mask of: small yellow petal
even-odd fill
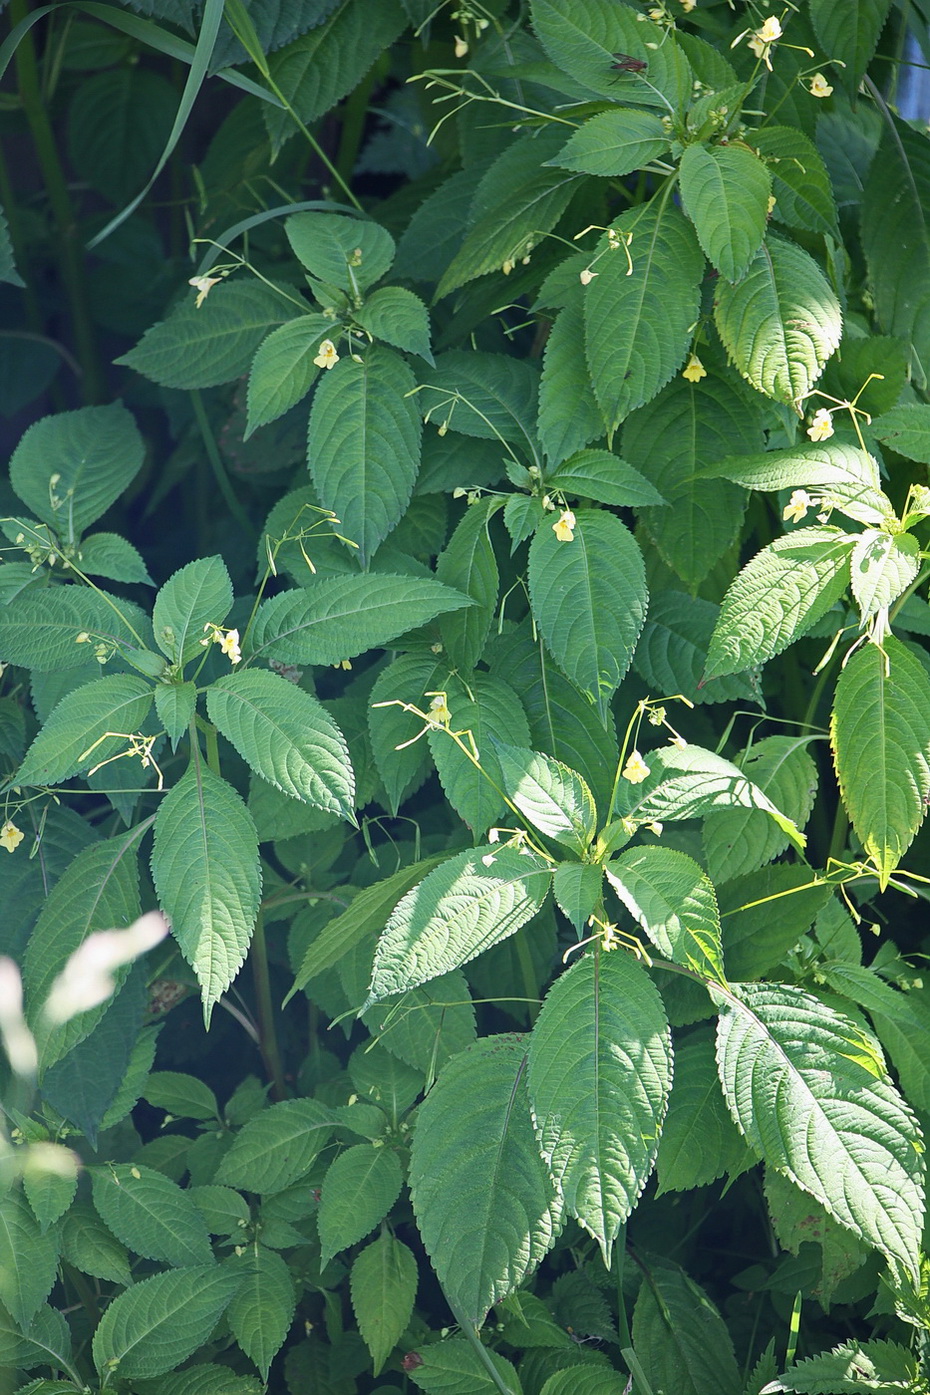
[[[313,360],[314,365],[322,369],[331,369],[339,360],[339,355],[333,342],[329,339],[324,339],[320,345],[318,354]]]
[[[812,96],[819,98],[827,98],[833,94],[833,86],[828,83],[822,73],[816,73],[811,78],[809,84],[809,90]]]
[[[825,408],[820,408],[815,413],[810,426],[807,430],[807,434],[812,441],[820,441],[829,439],[834,433],[832,422],[832,416],[829,410]]]
[[[650,773],[650,769],[639,752],[635,749],[630,755],[622,772],[623,778],[633,784],[643,783]]]
[[[788,504],[783,511],[783,521],[801,521],[807,513],[808,509],[814,506],[814,501],[805,490],[799,489],[792,492]]]
[[[569,542],[573,541],[576,524],[575,514],[570,510],[563,510],[557,522],[551,526],[559,542]]]
[[[687,363],[682,371],[682,375],[686,380],[696,383],[707,376],[707,372],[699,358],[696,354],[692,353]]]
[[[0,843],[10,853],[14,852],[25,836],[11,820],[7,820],[0,831]]]

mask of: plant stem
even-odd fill
[[[273,1098],[278,1102],[287,1098],[275,1021],[275,1015],[272,1000],[263,915],[259,910],[252,938],[249,955],[255,991],[260,1040],[259,1045],[266,1072],[271,1082]]]
[[[190,396],[195,416],[208,459],[221,494],[232,515],[248,535],[254,534],[255,530],[236,495],[219,452],[199,390],[191,389]]]
[[[86,403],[101,401],[103,389],[96,350],[94,330],[88,306],[86,285],[74,214],[48,114],[42,97],[33,36],[28,31],[19,42],[15,57],[20,99],[32,136],[60,241],[61,270],[70,311],[76,356],[81,366],[83,395]],[[28,0],[11,0],[10,13],[13,26],[27,18],[29,10]]]

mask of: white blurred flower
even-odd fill
[[[22,1010],[22,983],[18,966],[12,959],[0,956],[0,1037],[13,1073],[22,1076],[34,1076],[37,1070],[38,1060],[34,1039],[26,1024]]]
[[[93,933],[76,950],[54,982],[44,1009],[46,1020],[53,1024],[64,1023],[77,1014],[99,1005],[111,995],[115,987],[114,971],[137,958],[160,942],[168,933],[167,921],[159,911],[146,913],[125,930],[112,929]]]

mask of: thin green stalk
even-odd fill
[[[376,63],[353,93],[346,99],[342,109],[342,127],[339,147],[335,163],[346,188],[353,171],[360,147],[369,110],[369,99],[376,80],[379,64]]]
[[[81,365],[84,400],[91,403],[101,400],[103,388],[96,349],[95,336],[87,299],[87,286],[77,234],[76,222],[47,110],[42,98],[34,41],[31,32],[26,32],[20,41],[15,57],[20,99],[30,130],[60,240],[61,268],[71,318],[76,356]],[[28,0],[11,0],[10,13],[13,26],[27,19],[29,11]]]
[[[624,1272],[626,1256],[626,1225],[624,1224],[620,1229],[615,1241],[613,1265],[614,1267],[618,1314],[618,1330],[620,1338],[621,1348],[631,1348],[633,1344],[628,1319],[624,1295]]]
[[[271,994],[270,978],[263,915],[259,909],[249,952],[249,960],[251,965],[256,998],[260,1049],[266,1072],[271,1083],[273,1097],[277,1102],[286,1099],[286,1091]]]
[[[189,393],[205,450],[218,486],[230,512],[247,534],[254,534],[254,528],[234,491],[211,429],[208,418],[199,389],[191,389]]]

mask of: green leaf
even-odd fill
[[[151,869],[158,898],[171,923],[172,933],[201,985],[205,1017],[207,1022],[216,1002],[232,981],[245,958],[260,902],[261,875],[256,830],[244,802],[235,790],[207,767],[195,746],[189,770],[162,801],[156,817]]]
[[[599,176],[616,178],[637,171],[669,150],[669,135],[663,128],[660,116],[651,112],[623,108],[597,114],[584,122],[550,163],[562,168]]]
[[[414,989],[381,1001],[362,1015],[362,1022],[387,1050],[431,1080],[450,1058],[475,1040],[475,1013],[464,974],[457,969]]]
[[[472,849],[455,855],[430,873],[398,903],[388,921],[376,951],[371,988],[366,1008],[377,1000],[429,981],[458,967],[516,931],[542,907],[548,893],[551,876],[549,865],[536,855],[510,846]]]
[[[640,471],[607,450],[588,449],[578,451],[546,476],[546,485],[551,490],[558,490],[570,497],[577,497],[619,507],[663,506],[665,501],[651,482]]]
[[[797,1392],[801,1395],[861,1395],[865,1392],[880,1392],[884,1395],[919,1388],[920,1379],[916,1355],[903,1346],[888,1340],[871,1340],[863,1342],[851,1340],[827,1352],[793,1363],[780,1378],[769,1383],[768,1389],[773,1392]]]
[[[357,1255],[352,1265],[350,1280],[351,1301],[359,1329],[371,1353],[374,1376],[378,1375],[409,1323],[412,1314],[418,1279],[416,1259],[407,1246],[386,1231]]]
[[[255,1242],[245,1254],[239,1267],[245,1270],[245,1275],[227,1310],[227,1321],[239,1346],[258,1368],[263,1380],[267,1381],[270,1364],[285,1340],[294,1315],[295,1301],[294,1285],[287,1265],[281,1256]]]
[[[711,373],[695,385],[679,375],[651,402],[632,415],[623,426],[623,454],[652,481],[669,507],[640,509],[639,516],[664,561],[682,578],[693,592],[738,538],[746,501],[743,491],[728,483],[710,482],[705,476],[706,467],[735,452],[758,451],[762,445],[762,424],[758,407],[733,374]]]
[[[217,1120],[221,1117],[216,1097],[210,1087],[195,1076],[171,1071],[156,1071],[148,1077],[143,1093],[144,1098],[153,1107],[162,1109],[176,1118],[195,1119],[200,1121]]]
[[[837,212],[829,174],[817,148],[810,139],[794,126],[773,125],[756,128],[752,133],[752,145],[768,163],[773,177],[773,189],[777,202],[777,218],[790,226],[837,236]]]
[[[195,560],[176,571],[160,589],[154,602],[153,621],[156,643],[172,663],[183,665],[201,654],[206,625],[221,626],[233,605],[232,584],[224,562],[219,555]]]
[[[735,287],[724,281],[718,288],[715,307],[716,326],[733,364],[756,390],[787,404],[795,404],[809,394],[841,339],[842,317],[837,299],[826,277],[811,257],[798,246],[771,234],[754,256],[745,275]]]
[[[55,1282],[58,1258],[58,1236],[53,1230],[43,1234],[19,1187],[10,1187],[0,1198],[0,1301],[6,1307],[21,1330],[27,1330]]]
[[[229,1365],[198,1364],[161,1378],[157,1387],[157,1395],[264,1395],[262,1384],[257,1378],[232,1374]]]
[[[930,463],[930,406],[923,404],[912,404],[894,407],[873,419],[870,430],[878,440],[890,446],[892,450],[908,459],[923,463]]]
[[[505,791],[532,828],[581,855],[585,852],[596,831],[597,813],[593,797],[582,777],[558,761],[541,753],[501,742],[494,742],[495,752],[500,763]]]
[[[115,533],[99,533],[83,538],[76,560],[82,571],[90,575],[131,584],[154,585],[141,554],[125,539]]]
[[[600,894],[603,877],[602,869],[591,864],[577,863],[559,863],[555,870],[553,889],[556,903],[579,932],[594,911]]]
[[[631,274],[623,246],[609,247],[606,235],[598,245],[598,273],[585,292],[585,334],[588,361],[596,395],[610,434],[634,409],[651,400],[672,377],[685,358],[699,310],[704,260],[691,225],[669,197],[662,195],[620,217],[611,226],[623,243],[632,234],[627,251],[634,267]]]
[[[707,657],[705,681],[765,663],[807,632],[843,594],[848,584],[850,558],[856,539],[836,528],[814,527],[799,529],[780,538],[757,554],[737,576],[724,598]]]
[[[111,1302],[98,1325],[93,1341],[93,1358],[98,1374],[109,1376],[117,1369],[121,1378],[158,1376],[178,1366],[200,1347],[228,1305],[240,1282],[239,1271],[213,1265],[168,1271],[138,1282]]]
[[[314,362],[320,351],[321,343],[334,333],[333,322],[320,314],[307,314],[288,321],[266,337],[256,351],[249,376],[247,403],[248,420],[245,435],[246,439],[257,429],[281,416],[305,397],[320,370]]]
[[[0,208],[0,281],[19,287],[24,287],[25,284],[15,267],[13,249],[9,231],[8,223],[2,208]]]
[[[831,722],[831,742],[842,796],[854,829],[878,868],[883,889],[913,839],[925,815],[930,788],[930,678],[920,662],[901,641],[888,636],[881,647],[867,642],[848,659],[838,679]]]
[[[311,125],[358,85],[378,57],[394,43],[408,22],[400,0],[380,0],[375,9],[343,2],[323,22],[269,58],[270,73],[282,96],[305,125]],[[263,113],[275,151],[295,132],[293,112],[265,105]]]
[[[294,253],[315,278],[355,296],[380,279],[390,269],[395,253],[394,241],[388,232],[373,222],[353,217],[321,212],[300,212],[286,220],[285,230]]]
[[[308,462],[321,503],[336,515],[344,535],[357,544],[359,563],[366,569],[378,545],[398,524],[410,499],[419,466],[421,428],[417,406],[411,395],[416,386],[412,371],[394,351],[375,345],[367,349],[362,363],[346,356],[327,373],[314,395],[309,424]]]
[[[140,914],[137,847],[146,825],[83,849],[50,889],[23,958],[23,973],[27,1019],[37,1039],[41,1069],[46,1069],[91,1032],[110,1005],[110,1000],[75,1015],[61,1026],[50,1026],[43,1016],[43,1008],[53,984],[74,951],[95,931],[126,927]],[[117,986],[124,981],[129,968],[125,965],[115,973]]]
[[[546,340],[542,373],[539,384],[538,433],[540,443],[550,463],[557,463],[602,435],[604,426],[589,377],[584,350],[584,324],[581,294],[576,303],[566,304],[557,315]],[[572,402],[572,412],[565,412],[565,402]]]
[[[836,1287],[862,1267],[870,1259],[868,1247],[857,1237],[831,1217],[819,1203],[793,1185],[791,1181],[768,1167],[764,1175],[763,1191],[772,1226],[780,1247],[807,1261],[813,1260],[813,1283],[808,1279],[805,1285],[825,1308],[832,1302]]]
[[[754,1152],[820,1202],[833,1217],[917,1277],[923,1214],[923,1162],[916,1119],[885,1075],[876,1077],[875,1047],[852,1022],[807,993],[785,985],[742,984],[736,997],[711,988],[720,1010],[717,1053],[720,1076],[730,1111]]]
[[[131,1268],[126,1249],[105,1226],[89,1202],[78,1201],[69,1210],[63,1219],[61,1229],[62,1257],[83,1273],[128,1287],[132,1280]]]
[[[81,667],[91,655],[76,638],[82,633],[116,646],[134,647],[138,642],[134,639],[126,621],[103,596],[87,587],[70,586],[30,589],[17,595],[0,608],[0,652],[4,661],[30,668],[44,673]],[[122,602],[123,614],[131,613],[133,608]]]
[[[733,979],[754,979],[770,973],[783,957],[810,928],[817,916],[830,901],[833,890],[802,863],[776,863],[721,884],[718,889],[723,929],[724,954],[729,976]]]
[[[620,1373],[594,1365],[583,1358],[577,1359],[573,1357],[569,1366],[553,1373],[545,1382],[539,1395],[625,1395],[626,1381]]]
[[[623,904],[663,955],[674,962],[701,975],[725,982],[719,915],[713,884],[695,861],[682,852],[658,846],[645,846],[627,850],[604,867],[608,881]]]
[[[858,537],[850,559],[852,592],[860,612],[860,623],[864,626],[880,609],[889,607],[919,576],[921,552],[917,539],[911,534],[892,535],[876,529],[867,529]]]
[[[210,1234],[240,1238],[242,1229],[250,1223],[250,1210],[245,1200],[238,1191],[216,1184],[205,1184],[189,1188],[188,1193],[202,1216]]]
[[[709,646],[719,614],[719,607],[708,601],[674,590],[651,593],[648,615],[634,657],[634,668],[653,694],[680,694],[697,705],[740,699],[754,701],[758,698],[757,675],[720,678],[711,683],[701,685]]]
[[[644,621],[647,599],[644,562],[637,543],[619,519],[603,511],[585,511],[577,517],[573,541],[560,543],[551,527],[543,526],[532,540],[529,561],[529,582],[533,614],[548,647],[566,676],[586,694],[605,722],[610,699],[627,672]],[[619,595],[625,599],[622,607],[607,604],[608,598]]]
[[[533,0],[532,11],[534,31],[553,63],[590,90],[614,103],[622,102],[642,106],[658,106],[667,111],[666,98],[676,110],[690,102],[692,82],[690,68],[672,33],[646,21],[639,23],[636,11],[608,0]],[[617,51],[645,62],[644,82],[637,73],[618,72],[614,67],[614,56]]]
[[[843,78],[851,92],[856,90],[874,53],[890,7],[891,0],[849,0],[845,3],[839,3],[835,0],[810,0],[810,14],[816,35],[825,52],[844,69]]]
[[[153,689],[151,682],[135,674],[114,674],[82,686],[65,696],[56,706],[29,748],[16,777],[17,783],[28,786],[56,785],[125,751],[128,745],[126,738],[140,731],[152,705]]]
[[[447,799],[477,838],[481,838],[492,824],[503,816],[506,808],[502,792],[503,780],[496,744],[509,736],[524,744],[529,743],[529,731],[520,702],[513,690],[500,679],[479,671],[471,675],[467,684],[452,675],[446,680],[446,699],[451,715],[451,732],[460,733],[464,749],[441,727],[432,727],[428,734],[429,747]],[[472,757],[477,752],[482,769],[477,767]]]
[[[42,1305],[20,1342],[14,1360],[25,1369],[41,1365],[62,1369],[71,1362],[72,1350],[71,1332],[64,1316],[59,1310],[47,1305]],[[22,1395],[23,1390],[33,1395],[58,1395],[63,1390],[66,1395],[73,1395],[76,1387],[69,1382],[38,1381],[18,1390],[17,1395]]]
[[[172,744],[172,749],[176,750],[180,741],[187,733],[194,718],[197,701],[197,687],[192,681],[178,683],[162,684],[156,685],[154,694],[156,712]]]
[[[79,178],[117,207],[132,197],[149,175],[171,133],[177,100],[173,85],[161,74],[126,63],[107,71],[84,76],[76,88],[68,113],[68,154]]]
[[[328,578],[301,589],[283,592],[260,605],[248,638],[252,656],[300,665],[338,664],[342,660],[384,645],[405,631],[425,624],[437,615],[472,604],[471,599],[429,577],[395,576],[380,574]]]
[[[408,289],[393,286],[376,289],[368,296],[360,309],[355,312],[355,321],[374,338],[424,358],[430,365],[434,362],[430,345],[429,315],[426,306],[421,299]]]
[[[305,1175],[331,1136],[333,1116],[325,1106],[313,1099],[298,1099],[276,1103],[258,1113],[243,1126],[220,1164],[216,1177],[218,1183],[266,1195],[280,1192]]]
[[[559,1235],[563,1208],[536,1147],[526,1089],[525,1038],[492,1035],[459,1054],[446,1067],[419,1110],[410,1171],[411,1196],[423,1242],[454,1312],[477,1328],[481,1326],[490,1308],[516,1289],[534,1271]]]
[[[403,1179],[397,1154],[388,1148],[365,1143],[356,1145],[341,1153],[330,1165],[323,1183],[318,1218],[318,1225],[322,1254],[321,1263],[324,1268],[334,1256],[366,1236],[386,1215],[400,1193]]]
[[[31,1209],[44,1233],[67,1211],[74,1199],[78,1180],[78,1159],[67,1148],[54,1144],[49,1144],[30,1151],[23,1176],[23,1187]]]
[[[509,270],[532,252],[537,243],[551,230],[566,209],[578,182],[578,174],[553,166],[552,158],[564,139],[557,125],[520,137],[498,156],[479,182],[469,213],[469,223],[461,247],[443,274],[436,291],[437,301],[467,282],[494,270]]]
[[[854,520],[869,525],[877,525],[894,518],[894,508],[882,489],[877,461],[859,447],[847,443],[833,442],[824,444],[808,445],[718,461],[708,465],[704,474],[720,475],[748,488],[769,491],[801,487],[818,491],[825,505],[835,507]]]
[[[807,748],[812,738],[804,736],[775,736],[756,741],[739,762],[740,767],[765,794],[803,830],[812,810],[818,783],[817,768]],[[783,852],[788,845],[788,839],[773,821],[761,811],[748,809],[712,811],[704,820],[703,841],[708,873],[717,882],[752,872]]]
[[[144,464],[145,446],[132,415],[119,402],[104,406],[94,406],[44,417],[26,430],[10,461],[10,484],[35,516],[50,525],[63,540],[72,543],[117,500]]]
[[[355,781],[346,740],[319,701],[312,695],[270,671],[249,669],[222,677],[207,690],[208,716],[255,772],[288,795],[354,822]]]
[[[728,1113],[717,1076],[713,1040],[705,1028],[676,1044],[674,1079],[667,1116],[664,1122],[657,1158],[658,1195],[671,1191],[684,1191],[707,1185],[722,1176],[736,1177],[753,1165],[755,1160]]]
[[[436,563],[436,576],[439,581],[471,597],[475,605],[456,614],[447,614],[440,622],[440,634],[451,665],[466,673],[474,669],[481,656],[497,606],[499,589],[499,572],[487,525],[500,502],[492,498],[472,505],[466,511]]]
[[[177,1267],[213,1264],[213,1256],[205,1223],[187,1192],[161,1173],[145,1166],[112,1163],[105,1166],[90,1168],[94,1204],[102,1219],[117,1238],[136,1254]]]
[[[538,370],[533,364],[504,355],[474,351],[452,350],[439,356],[433,369],[422,377],[421,388],[416,397],[422,416],[440,426],[447,424],[448,430],[487,440],[516,442],[534,454],[535,428],[539,382]]]
[[[481,1356],[464,1337],[454,1337],[440,1342],[424,1346],[421,1354],[421,1364],[412,1367],[409,1373],[411,1381],[428,1395],[499,1395],[502,1388],[509,1395],[521,1395],[522,1387],[515,1369],[505,1358],[493,1351],[485,1350]],[[492,1367],[496,1378],[490,1372]]]
[[[656,1390],[674,1390],[679,1395],[739,1395],[743,1386],[729,1331],[720,1314],[703,1289],[675,1264],[656,1258],[649,1263],[634,1309],[632,1329],[635,1349],[651,1387]]]
[[[613,1244],[652,1172],[671,1083],[671,1040],[661,998],[643,969],[623,951],[586,955],[556,980],[544,1003],[530,1038],[528,1085],[539,1147],[568,1211],[598,1241],[606,1265],[610,1263]]]
[[[764,162],[745,147],[725,145],[709,146],[696,142],[686,147],[680,166],[681,191],[686,212],[694,224],[698,239],[707,257],[727,281],[735,282],[743,276],[764,238],[768,219],[768,202],[772,187],[771,175]]]
[[[293,306],[286,296],[258,280],[239,280],[213,287],[206,301],[197,309],[193,292],[170,312],[168,318],[150,327],[136,346],[116,361],[163,386],[188,390],[207,388],[227,383],[248,373],[255,352],[269,331],[291,319]]]

